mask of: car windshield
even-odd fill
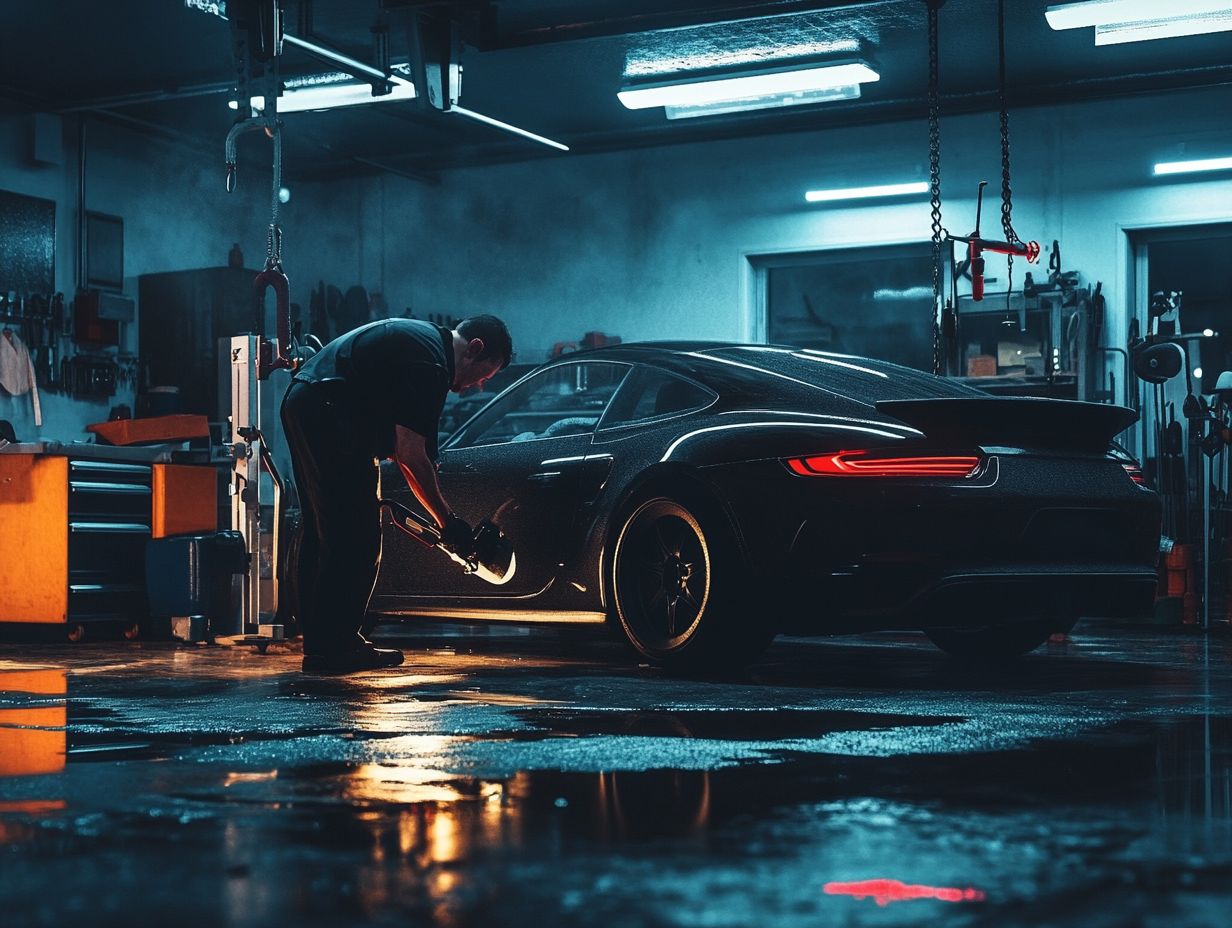
[[[784,376],[862,402],[914,399],[986,396],[983,391],[914,369],[883,361],[807,349],[795,349],[771,346],[735,346],[703,352],[706,356],[763,370],[773,375]]]

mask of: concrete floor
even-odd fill
[[[298,654],[152,644],[0,645],[0,874],[0,925],[124,925],[763,926],[950,924],[1012,926],[1228,925],[1232,915],[1232,638],[1080,625],[1071,640],[1004,667],[973,668],[948,660],[917,635],[780,641],[750,673],[731,680],[680,680],[635,664],[620,647],[574,633],[422,626],[383,626],[380,637],[410,650],[407,667],[345,679],[303,678]]]

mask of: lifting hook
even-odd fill
[[[275,369],[295,369],[295,362],[291,356],[290,331],[289,280],[280,265],[267,265],[266,269],[257,275],[253,285],[258,305],[263,305],[266,289],[272,287],[275,295],[276,341],[261,339],[261,347],[257,370],[258,380],[266,380]]]
[[[274,117],[260,117],[241,120],[235,123],[229,131],[225,141],[226,187],[228,193],[233,192],[236,184],[237,166],[237,140],[243,133],[257,129],[265,129],[267,134],[273,139],[275,147],[275,193],[280,182],[281,152],[281,121]]]
[[[946,239],[950,241],[959,241],[967,243],[972,285],[972,300],[982,301],[984,294],[984,283],[985,261],[982,255],[984,251],[1026,258],[1029,263],[1037,262],[1042,249],[1037,241],[1021,242],[1009,242],[985,239],[981,236],[980,227],[983,191],[988,181],[981,181],[978,186],[976,223],[974,231],[962,238],[947,233]]]

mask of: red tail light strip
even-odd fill
[[[855,882],[827,882],[822,889],[827,895],[849,895],[857,899],[872,898],[880,907],[895,902],[922,899],[934,899],[950,902],[963,902],[984,901],[986,897],[984,892],[975,888],[939,887],[917,884],[906,884],[899,880],[887,879],[873,879]]]
[[[980,458],[976,455],[895,457],[862,450],[844,451],[823,455],[786,459],[787,466],[796,474],[806,476],[906,477],[969,477],[979,468]]]
[[[1126,464],[1122,464],[1123,467],[1127,474],[1134,483],[1141,487],[1147,488],[1146,480],[1140,467],[1136,465]]]

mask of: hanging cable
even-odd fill
[[[942,237],[940,171],[940,120],[938,12],[945,0],[926,0],[928,11],[929,72],[928,81],[928,113],[932,254],[932,270],[934,302],[932,308],[933,358],[933,374],[942,373],[941,329],[942,299],[941,256]]]
[[[1020,246],[1022,243],[1012,225],[1012,201],[1008,113],[1006,99],[1005,0],[998,0],[999,89],[998,90],[1002,164],[1002,227],[1005,241],[1012,246]],[[1007,257],[1007,269],[1006,306],[1009,311],[1014,257],[1011,252]]]

